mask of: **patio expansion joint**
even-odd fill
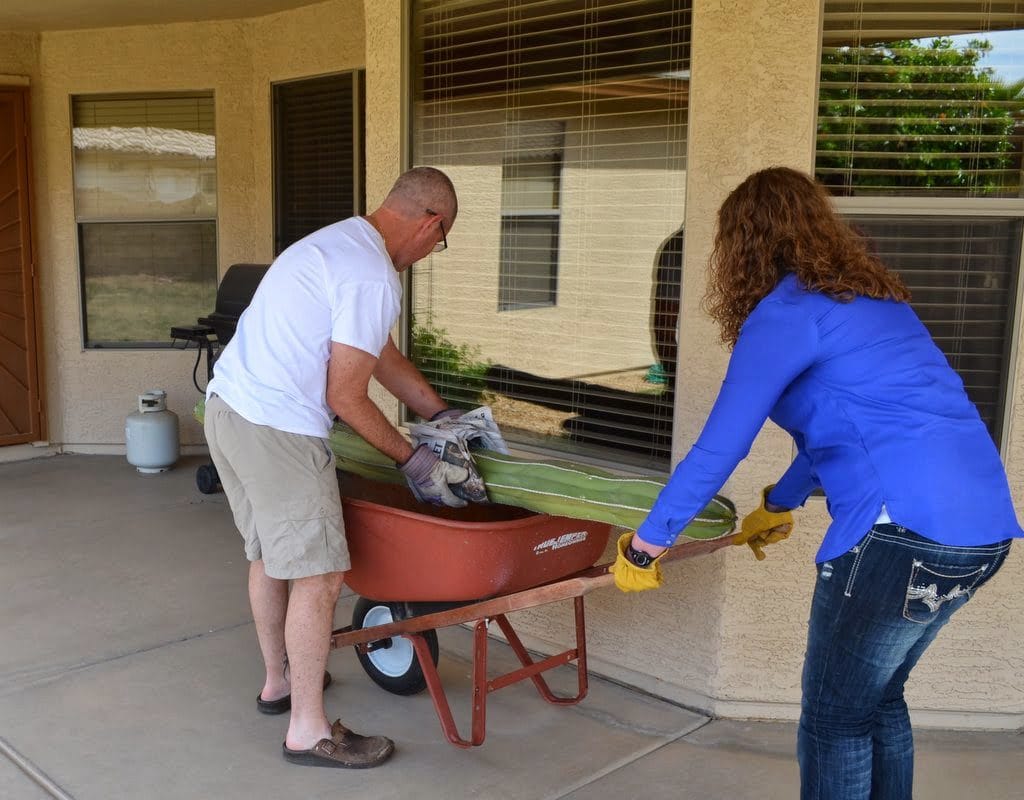
[[[57,800],[75,800],[73,796],[68,793],[54,781],[40,768],[14,748],[4,737],[0,737],[0,752],[46,793]]]
[[[80,662],[76,664],[57,665],[44,672],[33,669],[25,669],[0,678],[0,698],[12,695],[22,691],[53,683],[63,677],[80,673],[95,667],[115,663],[127,658],[159,650],[163,648],[216,635],[222,633],[253,625],[252,619],[198,633],[188,635],[113,655],[109,657]],[[28,676],[28,680],[19,683],[20,676]]]
[[[709,717],[696,722],[671,736],[654,743],[627,756],[607,764],[601,769],[581,780],[559,789],[554,793],[546,796],[542,800],[560,800],[586,787],[594,784],[606,777],[660,750],[684,739],[714,721]]]

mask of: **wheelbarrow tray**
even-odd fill
[[[442,602],[472,601],[514,593],[564,578],[594,565],[606,548],[612,525],[537,513],[519,507],[474,504],[460,510],[421,505],[405,487],[382,483],[339,472],[345,528],[352,564],[345,581],[359,595],[381,601]]]

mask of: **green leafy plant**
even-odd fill
[[[451,406],[470,409],[482,404],[481,396],[486,387],[486,375],[491,363],[480,357],[480,347],[454,343],[445,329],[435,327],[430,317],[424,324],[414,318],[412,333],[412,360],[431,384]]]

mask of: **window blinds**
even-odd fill
[[[83,338],[86,347],[169,347],[168,326],[194,319],[212,307],[217,286],[217,186],[214,96],[208,92],[151,95],[77,96],[71,100],[75,203],[82,282]]]
[[[1024,2],[941,0],[860,0],[856,2],[824,0],[816,172],[837,195],[947,195],[981,197],[1021,197],[1021,155],[1024,132],[1021,114],[1024,98],[1020,66],[1024,61],[1024,36],[1006,35],[1024,28]]]
[[[447,251],[412,268],[413,353],[424,372],[447,395],[475,386],[468,398],[489,403],[512,441],[663,468],[667,466],[671,444],[674,356],[658,342],[675,336],[680,269],[659,269],[666,245],[683,221],[691,3],[680,0],[626,0],[580,3],[575,0],[514,0],[498,2],[418,0],[412,4],[413,162],[438,166],[452,177],[460,198],[460,213]]]
[[[1022,218],[1002,217],[898,216],[885,214],[874,216],[853,215],[850,220],[873,241],[877,253],[887,265],[899,272],[912,294],[912,306],[963,380],[966,391],[997,441],[1001,431],[1001,411],[1012,331],[1013,311],[1012,302],[1017,281],[1017,267],[1022,245]]]
[[[275,234],[275,255],[290,244],[320,228],[364,211],[363,87],[364,74],[362,70],[273,85]]]
[[[80,221],[198,219],[213,219],[216,214],[216,157],[213,95],[203,94],[164,96],[80,96],[72,98],[72,107],[76,217]]]

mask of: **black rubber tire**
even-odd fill
[[[199,491],[204,494],[213,494],[218,492],[221,488],[220,480],[215,466],[212,463],[199,466],[196,471],[196,484]]]
[[[357,649],[357,657],[364,670],[373,681],[388,692],[398,695],[406,696],[418,694],[428,687],[411,642],[403,637],[385,640],[389,645],[364,654]],[[396,602],[382,602],[360,597],[354,607],[352,621],[353,629],[362,629],[368,615],[373,619],[373,625],[384,624],[388,621],[406,619],[408,615],[406,603]],[[439,649],[436,631],[429,630],[421,632],[427,643],[434,666],[438,663]]]

